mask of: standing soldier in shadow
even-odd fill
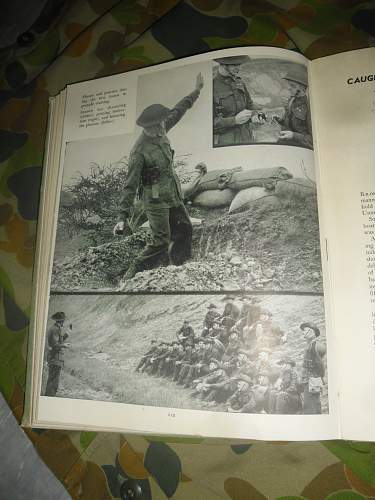
[[[303,360],[302,369],[301,384],[303,388],[303,414],[321,414],[321,394],[323,386],[323,378],[325,374],[325,367],[322,358],[317,349],[317,343],[320,332],[318,326],[310,322],[305,322],[300,325],[306,344]]]
[[[199,96],[204,84],[202,75],[199,73],[196,78],[195,89],[187,96],[177,103],[172,110],[160,104],[154,104],[145,108],[138,118],[136,123],[143,128],[143,132],[135,144],[130,154],[127,178],[120,202],[118,221],[113,230],[114,234],[123,234],[126,229],[126,223],[130,215],[136,193],[142,200],[152,234],[152,240],[135,260],[126,273],[124,278],[131,279],[138,272],[155,267],[164,262],[180,265],[191,257],[192,227],[188,213],[184,205],[180,182],[174,170],[173,163],[174,152],[167,137],[167,132],[181,120],[187,110],[191,108]]]
[[[245,144],[250,144],[254,143],[253,123],[263,123],[265,120],[265,115],[257,109],[252,100],[244,82],[239,75],[241,65],[250,61],[250,57],[243,55],[215,59],[219,64],[218,72],[213,80],[213,116],[214,146],[219,146]]]
[[[55,396],[58,389],[60,376],[62,368],[64,365],[64,350],[71,345],[65,342],[68,337],[68,334],[63,332],[63,326],[66,319],[66,316],[64,312],[56,312],[51,317],[55,322],[49,329],[47,333],[47,339],[48,353],[47,357],[48,369],[48,378],[45,392],[45,396]]]
[[[305,70],[301,68],[300,70],[295,70],[289,71],[283,79],[288,81],[289,87],[291,92],[291,96],[288,102],[284,117],[282,118],[274,117],[274,120],[278,122],[282,128],[279,134],[278,144],[282,144],[298,146],[313,149],[312,131],[309,101],[307,91],[308,86],[307,79],[307,74]]]

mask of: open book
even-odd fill
[[[278,440],[375,439],[373,421],[375,414],[375,103],[374,48],[309,61],[297,53],[280,49],[257,47],[221,50],[110,77],[70,85],[51,101],[40,211],[33,318],[29,349],[27,407],[23,424],[36,427],[102,430],[177,435]]]

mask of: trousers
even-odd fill
[[[58,388],[61,371],[62,367],[57,365],[49,364],[48,367],[49,369],[48,374],[48,378],[45,392],[45,396],[55,396],[57,392]]]
[[[320,414],[321,412],[321,406],[320,393],[311,393],[309,390],[309,384],[307,383],[304,388],[303,397],[303,414]]]
[[[145,248],[140,255],[136,258],[135,263],[137,270],[141,270],[150,269],[170,259],[171,263],[176,265],[180,265],[191,257],[192,231],[192,227],[188,213],[184,205],[182,203],[179,207],[165,208],[153,207],[147,206],[145,210],[149,223],[152,234],[152,240]]]

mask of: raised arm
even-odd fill
[[[203,87],[204,83],[201,73],[199,73],[196,78],[195,89],[187,96],[186,96],[177,103],[171,111],[167,118],[165,122],[166,131],[168,131],[179,122],[186,112],[187,110],[191,108],[199,96],[200,92]]]

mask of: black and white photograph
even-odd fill
[[[41,395],[51,397],[103,401],[159,407],[255,414],[303,415],[329,413],[325,330],[323,297],[319,295],[262,294],[206,295],[198,294],[145,295],[101,294],[71,295],[57,294],[50,297],[45,346],[45,354]]]
[[[84,290],[114,290],[124,292],[160,292],[261,290],[322,292],[322,281],[317,197],[313,153],[308,149],[260,146],[213,148],[211,137],[211,95],[207,81],[212,78],[211,61],[143,75],[137,80],[137,117],[134,133],[70,142],[66,145],[51,287],[54,291]]]
[[[259,144],[273,144],[294,146],[313,149],[312,131],[308,91],[308,78],[306,66],[292,62],[275,59],[263,58],[251,58],[246,55],[236,55],[215,59],[216,64],[213,69],[213,143],[215,147],[224,146]]]

